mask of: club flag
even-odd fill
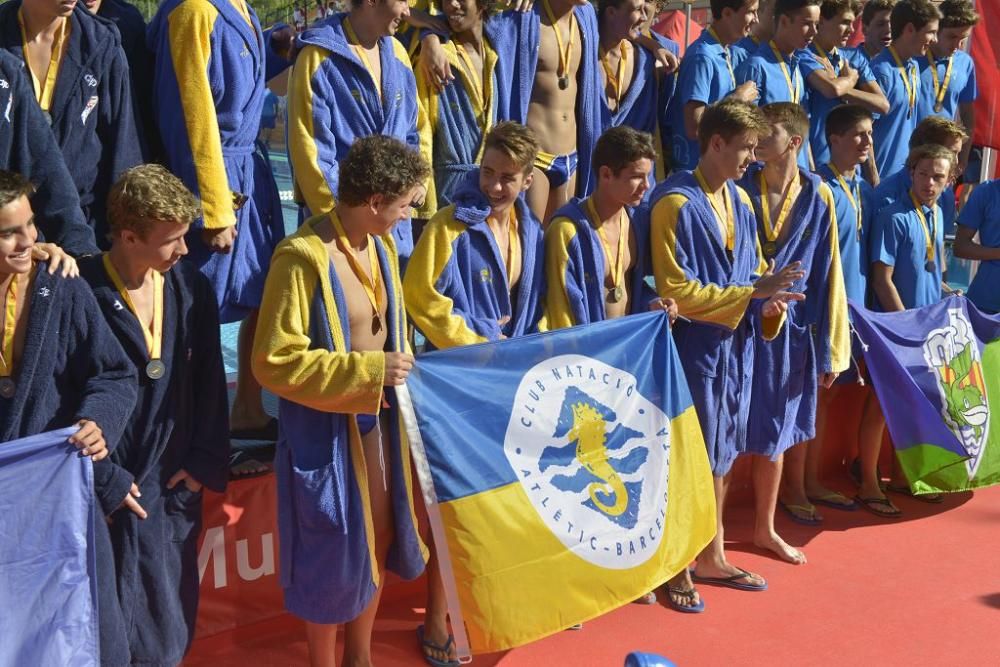
[[[926,307],[891,313],[875,313],[851,302],[853,324],[865,349],[864,356],[900,463],[914,493],[954,492],[1000,483],[1000,419],[992,416],[1000,407],[1000,318],[983,314],[964,297],[951,297]]]
[[[716,522],[712,478],[702,434],[664,313],[651,313],[511,340],[432,352],[419,356],[406,384],[418,426],[415,460],[422,445],[438,502],[462,613],[473,652],[493,652],[522,645],[608,612],[649,592],[686,567],[714,535]]]
[[[66,441],[78,428],[72,427],[0,444],[0,600],[4,603],[0,616],[0,665],[97,665],[99,661],[94,539],[95,519],[92,465],[90,459],[78,457],[78,450]]]

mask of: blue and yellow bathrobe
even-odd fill
[[[497,120],[497,54],[484,36],[484,69],[490,74],[485,78],[483,100],[470,92],[476,89],[456,49],[454,40],[441,43],[457,80],[439,93],[431,82],[427,81],[422,68],[416,67],[416,84],[421,105],[427,115],[427,122],[420,127],[420,151],[433,170],[424,206],[418,211],[421,218],[430,219],[438,210],[451,204],[456,191],[460,188],[466,174],[477,168],[482,156],[485,137]]]
[[[147,31],[147,43],[154,57],[154,110],[168,166],[200,199],[204,216],[191,229],[189,257],[212,282],[223,322],[240,320],[259,305],[271,255],[284,233],[280,199],[268,162],[255,148],[265,93],[265,73],[271,61],[288,66],[271,48],[269,34],[263,33],[252,7],[245,16],[230,0],[163,0]],[[238,233],[230,254],[214,253],[201,241],[201,229],[220,229],[235,225]],[[245,196],[245,204],[235,206]]]
[[[253,372],[262,385],[280,397],[280,433],[275,459],[278,488],[278,518],[280,542],[280,578],[287,610],[313,623],[342,623],[356,618],[369,604],[380,582],[380,570],[387,568],[409,580],[423,572],[428,551],[419,539],[413,505],[409,450],[392,390],[384,387],[385,352],[379,351],[352,351],[344,292],[323,242],[313,230],[323,216],[308,219],[299,230],[281,243],[275,253],[265,289],[252,359]],[[389,464],[395,535],[385,564],[376,561],[369,491],[369,481],[356,414],[379,414],[384,396],[390,402],[390,431],[382,434]],[[370,241],[375,243],[388,296],[388,349],[399,352],[407,351],[405,316],[395,242],[389,235]]]
[[[339,164],[357,138],[381,134],[396,138],[419,150],[418,122],[422,122],[414,76],[406,50],[399,41],[391,37],[382,37],[379,42],[381,73],[381,96],[368,69],[352,48],[343,25],[346,13],[336,15],[299,36],[300,49],[289,83],[287,117],[288,147],[298,198],[309,209],[302,214],[318,214],[332,210],[338,190]],[[409,256],[413,246],[410,220],[394,227],[393,234],[402,259]]]
[[[758,245],[753,208],[747,194],[732,182],[725,183],[734,211],[734,244],[730,252],[707,197],[691,171],[675,174],[656,187],[645,209],[650,217],[650,251],[658,296],[676,299],[680,314],[691,321],[679,320],[672,331],[704,435],[714,476],[724,476],[745,446],[751,398],[754,349],[754,338],[759,335],[772,340],[778,333],[784,319],[747,317],[760,309],[761,300],[752,298],[753,284],[767,268]]]
[[[544,293],[544,251],[541,225],[520,196],[515,202],[522,261],[521,274],[512,299],[504,261],[486,221],[491,207],[479,188],[479,169],[468,174],[452,205],[439,211],[424,229],[408,265],[404,283],[404,289],[411,319],[428,341],[430,347],[439,349],[500,340],[501,335],[510,338],[536,332],[542,313]],[[505,324],[498,323],[505,318],[510,318]]]
[[[547,286],[545,309],[545,329],[552,330],[606,320],[605,297],[605,277],[607,260],[603,246],[587,212],[585,200],[575,198],[555,212],[545,234],[545,262]],[[635,255],[630,277],[628,292],[630,300],[628,314],[648,312],[650,302],[658,297],[644,280],[650,271],[648,218],[627,210],[630,220],[629,232],[635,241]]]
[[[536,74],[539,51],[541,4],[536,2],[530,11],[522,12],[508,10],[490,18],[484,25],[485,36],[498,52],[497,79],[499,83],[498,120],[510,120],[525,124]],[[574,40],[575,48],[583,48],[577,76],[578,90],[576,109],[578,165],[576,187],[576,194],[581,197],[589,195],[596,183],[592,168],[592,153],[597,140],[602,132],[602,105],[599,92],[603,90],[598,54],[599,38],[597,17],[593,4],[576,4],[574,9],[582,43]]]
[[[775,243],[773,257],[777,270],[795,261],[801,262],[806,275],[788,290],[806,294],[806,301],[789,303],[786,326],[773,341],[755,340],[754,374],[747,452],[775,458],[793,445],[814,438],[819,374],[846,371],[850,364],[850,342],[847,305],[840,255],[835,203],[830,189],[819,176],[800,170],[801,190],[784,224],[791,225]],[[757,229],[762,247],[771,250],[761,217],[760,164],[752,165],[740,182],[752,200],[757,219]]]

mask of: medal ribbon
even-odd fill
[[[853,190],[848,184],[846,180],[837,168],[830,162],[826,164],[830,170],[836,177],[839,183],[846,195],[856,215],[856,224],[858,239],[861,239],[862,227],[862,218],[863,214],[860,190],[860,184],[855,178]]]
[[[709,26],[708,31],[711,36],[723,47],[726,63],[730,74],[733,87],[736,88],[736,80],[728,46],[723,44],[713,26]]]
[[[112,263],[108,253],[104,253],[102,259],[106,271],[120,295],[137,319],[144,336],[148,352],[151,360],[157,360],[161,358],[163,318],[163,305],[164,279],[162,274],[157,271],[152,271],[154,290],[154,301],[152,331],[148,329],[146,325],[139,317],[138,312],[118,272]]]
[[[543,7],[554,31],[559,51],[559,69],[556,74],[561,78],[568,77],[569,65],[572,53],[576,21],[575,12],[571,10],[570,23],[570,28],[568,40],[568,45],[564,48],[561,34],[549,2],[549,0],[542,0]]]
[[[4,323],[2,343],[2,360],[0,360],[0,377],[9,377],[13,375],[14,353],[14,342],[16,326],[17,288],[19,275],[14,273],[7,289],[4,316]]]
[[[893,46],[891,44],[888,48],[896,64],[903,81],[908,97],[908,105],[910,114],[914,111],[916,100],[916,92],[918,84],[915,71],[909,71],[909,78],[907,72],[908,68],[901,60]]]
[[[371,76],[373,81],[375,81],[374,69],[368,57],[367,51],[361,44],[352,26],[348,17],[345,17],[343,21],[344,28],[352,48],[358,57],[363,63],[366,69]],[[380,85],[376,85],[377,91],[381,100],[382,93]]]
[[[932,207],[932,222],[929,224],[924,214],[922,206],[917,199],[912,190],[909,194],[916,213],[922,224],[922,230],[924,231],[926,246],[926,257],[928,261],[934,261],[936,257],[934,240],[935,232],[937,222],[936,218],[937,216]]]
[[[790,212],[799,190],[799,176],[798,171],[787,189],[777,219],[772,226],[771,216],[767,199],[768,190],[764,172],[762,169],[759,173],[759,182],[761,193],[761,210],[765,233],[769,241],[773,242],[777,239]]]
[[[50,109],[55,86],[64,53],[64,44],[68,20],[64,18],[53,43],[51,56],[45,78],[38,82],[40,89],[36,91],[36,99],[42,110],[48,112]],[[22,14],[20,9],[17,14],[22,40],[22,44],[25,61],[29,61],[28,41]],[[30,63],[28,69],[31,74]]]
[[[834,67],[832,58],[838,54],[837,48],[835,47],[828,52],[823,49],[820,45],[814,42],[813,45],[815,47],[816,53],[820,56],[820,60],[825,64],[827,69],[836,77],[839,73]]]
[[[725,209],[724,213],[718,209],[715,201],[711,196],[707,182],[701,172],[700,168],[696,168],[694,174],[720,224],[724,227],[726,236],[725,243],[727,249],[731,252],[734,250],[735,242],[735,216],[729,194],[728,190],[724,185],[723,190],[723,197]]]
[[[508,218],[508,244],[506,257],[504,259],[506,274],[508,282],[508,286],[511,286],[514,263],[514,257],[520,253],[520,241],[518,233],[518,225],[516,213],[516,207],[512,205],[509,211]]]
[[[620,58],[617,67],[617,72],[613,73],[607,59],[607,52],[601,58],[601,63],[606,75],[607,83],[613,88],[616,107],[620,104],[622,92],[622,87],[627,59],[627,52],[625,47],[624,39],[619,45]]]
[[[624,282],[625,266],[625,252],[628,241],[627,236],[628,232],[627,215],[622,212],[619,219],[619,235],[616,254],[612,257],[611,248],[606,236],[602,222],[598,215],[592,199],[587,198],[587,208],[591,221],[597,232],[608,262],[610,277],[612,281],[612,288],[622,286]]]
[[[800,86],[801,80],[796,80],[790,72],[788,66],[773,40],[770,40],[769,45],[777,60],[787,84],[790,96],[790,101],[794,103],[799,103],[800,93]]]
[[[954,61],[954,57],[949,57],[944,75],[943,82],[939,82],[937,67],[934,57],[929,48],[927,49],[927,57],[932,75],[933,83],[935,94],[935,110],[938,111],[943,107],[943,102],[949,85],[952,72],[952,66]]]
[[[367,274],[356,257],[355,253],[348,240],[344,228],[335,211],[331,210],[329,215],[334,227],[336,238],[336,242],[341,251],[346,257],[352,271],[363,287],[370,303],[374,310],[374,319],[381,320],[384,305],[382,301],[382,294],[378,287],[378,278],[380,274],[379,262],[374,240],[369,236],[368,241],[368,255],[371,273],[371,277]]]

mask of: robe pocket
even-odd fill
[[[793,373],[800,373],[805,370],[808,364],[809,354],[809,348],[812,344],[812,334],[810,328],[801,326],[790,320],[786,322],[788,341],[787,339],[788,353],[788,366]]]
[[[328,531],[332,528],[340,532],[343,524],[342,517],[343,500],[340,496],[343,488],[342,483],[338,478],[337,470],[338,464],[335,462],[307,471],[292,465],[292,483],[297,525],[306,531],[320,530]]]
[[[202,510],[202,502],[203,494],[201,490],[194,492],[190,491],[182,481],[172,491],[168,491],[164,504],[169,540],[176,542],[183,542],[197,536],[200,529]]]
[[[685,373],[695,373],[704,377],[713,378],[718,376],[721,357],[729,349],[726,345],[727,340],[732,338],[731,334],[722,334],[722,328],[678,322],[673,331],[674,340],[682,360]]]

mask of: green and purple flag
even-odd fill
[[[894,313],[876,313],[850,303],[853,324],[865,350],[864,355],[900,464],[914,493],[956,492],[1000,483],[1000,317],[982,314],[964,297],[952,297],[927,307]]]

